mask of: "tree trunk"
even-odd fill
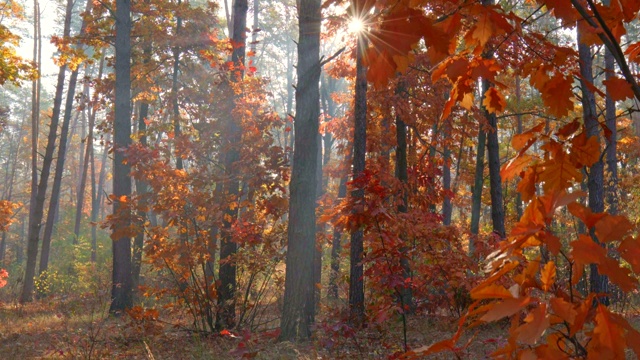
[[[446,124],[444,124],[445,137],[444,141],[443,158],[442,178],[444,194],[442,208],[443,224],[447,226],[451,225],[452,217],[452,211],[453,209],[451,199],[451,151],[449,141],[451,134],[451,127],[450,119],[448,119]]]
[[[59,206],[60,192],[62,184],[62,177],[64,170],[64,165],[66,157],[67,141],[69,133],[69,129],[75,96],[75,90],[79,71],[77,69],[72,72],[69,82],[67,96],[60,137],[60,143],[57,156],[54,178],[45,227],[42,246],[42,251],[40,259],[39,274],[45,273],[48,268],[48,264],[51,242],[54,226],[56,212],[58,211]],[[73,241],[74,245],[78,243],[77,236]]]
[[[522,115],[520,114],[521,108],[520,110],[521,97],[520,80],[520,76],[516,74],[515,81],[516,111],[519,113],[516,115],[517,123],[517,128],[516,133],[520,135],[523,131],[523,126]],[[516,208],[517,218],[520,219],[523,214],[523,209],[522,198],[520,192],[516,192]]]
[[[218,313],[216,319],[216,329],[230,328],[235,326],[236,265],[233,258],[237,251],[237,243],[233,241],[232,226],[238,216],[238,206],[229,206],[225,211],[221,232],[219,276],[220,284],[218,288]],[[233,95],[230,110],[227,114],[229,123],[226,133],[226,137],[229,147],[224,155],[224,166],[228,176],[228,180],[223,192],[237,202],[239,193],[239,170],[236,163],[240,157],[239,144],[241,140],[241,129],[239,120],[234,119],[233,110],[239,95]],[[241,44],[241,46],[235,46],[232,55],[232,62],[236,69],[231,72],[231,82],[237,83],[242,81],[244,74],[244,64],[246,40],[246,22],[248,7],[248,0],[235,0],[233,7],[233,26],[232,41],[236,44]]]
[[[298,55],[296,99],[295,134],[292,174],[291,172],[288,235],[288,249],[286,257],[286,269],[284,303],[282,315],[280,340],[309,339],[311,332],[310,326],[314,321],[313,259],[316,242],[316,221],[315,210],[317,182],[317,169],[319,101],[319,80],[321,71],[319,54],[321,25],[320,0],[300,0],[298,4],[299,28]]]
[[[407,146],[407,136],[406,125],[402,120],[400,116],[396,114],[396,140],[397,144],[396,153],[396,163],[395,167],[396,177],[403,185],[402,194],[402,199],[397,208],[399,213],[407,213],[408,209],[408,199],[405,187],[408,181]],[[412,313],[414,310],[412,291],[411,287],[403,287],[400,291],[402,309],[404,313]],[[401,249],[402,256],[400,262],[403,269],[403,276],[404,280],[413,278],[409,259],[407,255],[409,248],[406,244],[406,238],[401,236],[402,240],[405,244]],[[407,284],[406,280],[404,283]]]
[[[131,197],[132,185],[130,175],[130,166],[125,163],[124,151],[131,143],[131,79],[130,75],[131,61],[131,5],[130,0],[116,0],[115,27],[116,32],[115,41],[115,88],[114,149],[113,190],[115,198],[113,212],[119,218],[118,225],[114,229],[114,236],[120,227],[128,228],[131,222],[131,214],[123,214],[120,210],[120,203],[117,199]],[[132,306],[131,240],[131,236],[127,234],[118,236],[112,241],[113,261],[112,286],[112,300],[109,312],[117,315]]]
[[[609,206],[609,213],[615,215],[618,213],[618,180],[617,157],[617,137],[616,114],[616,106],[615,102],[611,97],[607,88],[605,102],[605,113],[606,125],[610,133],[610,137],[606,139],[606,155],[607,169],[610,174],[610,179],[607,188],[607,202]],[[615,61],[613,56],[609,49],[605,47],[605,76],[607,80],[615,77]]]
[[[498,134],[497,117],[495,113],[489,113],[485,108],[484,112],[492,131],[487,134],[487,151],[489,171],[490,181],[491,209],[491,214],[493,227],[493,231],[498,234],[503,238],[506,236],[504,221],[504,203],[502,193],[502,183],[500,173],[500,159]],[[492,86],[488,80],[483,79],[483,100],[485,92]]]
[[[583,115],[585,130],[588,137],[595,136],[600,145],[600,126],[597,113],[595,95],[587,86],[587,82],[593,84],[592,63],[591,50],[589,46],[581,42],[582,37],[580,31],[580,27],[578,27],[578,39],[579,63],[580,67]],[[604,211],[604,165],[601,159],[590,167],[588,174],[589,174],[587,183],[589,207],[592,212],[597,213]],[[599,274],[597,265],[593,263],[590,267],[590,291],[594,293],[606,293],[608,290],[608,281],[607,277]],[[593,240],[598,244],[599,242],[595,234],[595,229],[593,228],[588,230]],[[608,299],[602,298],[598,300],[608,305]]]
[[[479,128],[476,159],[474,183],[472,190],[472,201],[471,224],[470,228],[471,236],[469,243],[469,254],[474,257],[475,247],[475,242],[479,233],[479,227],[482,203],[482,195],[484,180],[484,162],[486,142],[486,133],[483,129],[482,124],[479,124]]]
[[[39,238],[41,225],[44,214],[44,207],[48,182],[52,164],[58,125],[60,115],[65,75],[67,65],[62,65],[59,70],[54,98],[54,101],[46,147],[43,159],[42,168],[34,201],[31,204],[29,224],[27,239],[27,263],[25,269],[25,274],[23,287],[20,299],[22,303],[31,301],[34,288],[34,280],[38,250]],[[63,34],[65,38],[69,36],[71,19],[73,4],[73,0],[68,0],[66,6]]]
[[[366,67],[364,63],[364,52],[367,46],[366,38],[362,34],[357,39],[356,60],[356,76],[354,110],[355,122],[354,126],[353,157],[353,181],[364,175],[366,159],[366,150],[367,90]],[[351,232],[350,257],[349,313],[351,323],[358,327],[363,325],[365,319],[363,259],[363,243],[364,233],[360,227]],[[364,188],[360,187],[353,190],[351,195],[355,204],[360,207],[364,206],[365,198]],[[354,214],[362,211],[355,208]]]

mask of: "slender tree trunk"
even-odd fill
[[[85,84],[85,91],[84,89],[86,106],[88,113],[88,134],[85,141],[86,143],[86,149],[83,153],[83,163],[76,204],[74,231],[75,238],[78,239],[80,235],[80,228],[84,203],[89,165],[89,162],[92,161],[93,145],[93,129],[95,125],[95,110],[92,111],[92,108],[88,102],[89,98],[89,88]],[[98,79],[101,79],[102,75],[102,68],[104,61],[104,57],[101,58]]]
[[[406,185],[408,181],[407,146],[407,127],[399,115],[396,115],[396,143],[397,141],[395,171],[396,178],[400,181],[403,186],[402,193],[402,199],[400,203],[397,207],[398,213],[407,213],[408,209],[408,199]],[[402,309],[404,313],[413,313],[414,309],[412,291],[411,287],[403,287],[400,292]],[[402,256],[400,260],[403,271],[404,280],[413,278],[409,259],[407,255],[409,248],[406,244],[406,238],[401,236],[404,244],[401,249]]]
[[[610,133],[610,137],[606,139],[606,152],[607,169],[610,175],[610,179],[607,188],[607,202],[609,206],[609,213],[615,215],[618,213],[618,179],[617,156],[617,137],[616,114],[616,106],[615,102],[610,95],[607,88],[605,103],[605,113],[606,125]],[[615,77],[615,61],[613,56],[609,49],[605,47],[605,76],[607,80]]]
[[[485,115],[488,120],[491,130],[487,135],[487,152],[489,169],[491,202],[491,214],[493,226],[493,231],[503,238],[506,236],[504,221],[504,203],[502,193],[502,183],[500,173],[500,159],[498,134],[497,117],[495,113],[490,113],[485,110]],[[492,86],[489,81],[483,79],[483,95]]]
[[[320,0],[300,0],[298,4],[299,29],[297,74],[298,84],[296,91],[295,139],[290,188],[288,239],[288,249],[286,257],[286,269],[284,303],[282,315],[280,340],[309,339],[311,332],[311,325],[314,321],[313,257],[316,244],[316,221],[315,210],[317,182],[317,169],[319,102],[319,80],[321,71],[320,62],[320,33],[321,29]]]
[[[444,126],[445,136],[444,142],[443,157],[442,179],[444,193],[442,209],[443,223],[445,226],[451,225],[452,218],[452,214],[451,189],[451,151],[449,141],[451,134],[451,129],[450,118]]]
[[[33,59],[39,79],[32,80],[31,115],[31,188],[29,210],[29,221],[35,221],[36,198],[38,187],[38,149],[39,127],[39,87],[40,83],[39,81],[41,73],[40,68],[38,45],[39,33],[39,25],[40,17],[38,0],[34,0],[34,36]]]
[[[60,192],[62,184],[62,177],[64,170],[64,165],[66,157],[67,141],[69,133],[69,129],[75,96],[75,90],[79,71],[77,69],[72,72],[69,82],[67,96],[60,137],[60,142],[56,162],[56,166],[54,174],[54,178],[45,227],[42,246],[42,251],[40,259],[39,274],[43,274],[47,270],[52,236],[53,232],[56,212],[58,211],[59,206]],[[74,238],[73,242],[76,246],[78,239]]]
[[[220,284],[218,288],[218,314],[216,318],[216,329],[235,327],[235,321],[236,265],[233,258],[237,251],[237,243],[233,240],[232,227],[238,216],[238,206],[231,206],[226,209],[221,234],[220,260],[219,275]],[[240,158],[240,150],[238,146],[241,140],[241,128],[238,120],[234,118],[233,112],[238,96],[234,94],[230,110],[227,114],[229,122],[226,137],[229,147],[224,155],[224,165],[229,179],[223,188],[226,195],[233,197],[233,201],[239,201],[239,170],[236,163]],[[231,74],[231,82],[236,83],[241,82],[244,76],[244,66],[246,39],[246,22],[248,7],[248,0],[235,0],[233,7],[233,26],[232,41],[236,44],[242,44],[242,46],[235,46],[232,55],[232,62],[235,66],[235,70]]]
[[[140,279],[145,232],[144,225],[148,215],[146,210],[147,206],[147,195],[149,191],[147,181],[135,180],[136,189],[139,199],[138,218],[140,222],[138,231],[134,239],[133,245],[132,276],[133,286],[133,291],[136,292],[140,284]],[[150,104],[143,99],[140,103],[138,115],[138,131],[140,135],[139,140],[141,146],[146,147],[148,146],[146,122],[149,115],[149,110]],[[151,61],[152,51],[152,38],[143,38],[143,64],[147,65]],[[175,89],[174,94],[176,99],[174,106],[175,111],[179,114],[177,98],[177,71],[178,67],[174,63],[174,82],[171,87]],[[176,59],[174,55],[174,61],[179,61],[179,53]],[[148,33],[147,37],[151,37]]]
[[[515,87],[516,105],[518,114],[516,116],[517,124],[517,128],[516,133],[520,135],[523,131],[523,125],[522,116],[520,113],[521,94],[520,77],[519,75],[516,75],[515,79],[515,83],[516,89]],[[517,192],[515,202],[516,200],[516,208],[517,218],[520,219],[523,214],[523,209],[522,198],[520,192]]]
[[[367,90],[366,67],[364,63],[364,52],[367,46],[366,38],[361,34],[357,39],[356,60],[356,75],[354,115],[355,119],[353,149],[353,180],[358,179],[364,175],[366,159],[366,150]],[[351,322],[356,326],[362,326],[365,319],[363,257],[364,249],[363,245],[364,231],[359,228],[351,232],[350,259],[349,313]],[[358,187],[351,192],[354,203],[360,206],[364,206],[364,188]],[[354,214],[362,210],[354,209]]]
[[[130,175],[130,166],[124,163],[125,157],[123,152],[131,143],[131,79],[130,75],[131,63],[131,5],[130,0],[116,0],[115,27],[116,32],[115,43],[115,88],[114,149],[113,192],[116,199],[123,197],[131,197],[132,185]],[[132,306],[131,240],[131,235],[119,235],[112,241],[113,259],[112,290],[110,313],[117,314]],[[114,201],[113,213],[120,218],[118,227],[114,228],[114,236],[120,226],[126,228],[131,224],[131,214],[122,214],[120,201]]]
[[[486,133],[483,129],[480,123],[477,144],[477,149],[475,171],[474,184],[472,188],[472,201],[471,224],[470,231],[472,235],[469,244],[469,252],[471,256],[474,256],[476,239],[479,233],[479,227],[482,202],[482,195],[484,180],[484,164],[486,141]]]
[[[582,96],[583,117],[586,134],[589,137],[595,136],[600,145],[600,126],[597,113],[595,95],[588,87],[587,83],[593,83],[591,48],[582,42],[582,35],[578,26],[578,46]],[[604,211],[604,165],[601,159],[590,167],[588,172],[589,176],[587,182],[589,207],[592,212],[597,213]],[[608,280],[606,276],[599,274],[597,265],[593,263],[590,267],[590,291],[594,293],[604,293],[608,292]],[[599,243],[594,228],[588,230],[591,236],[595,242]],[[608,298],[598,300],[608,305]]]
[[[53,108],[45,152],[43,159],[42,168],[36,192],[35,201],[30,204],[33,208],[30,212],[29,228],[27,238],[27,263],[25,269],[25,274],[23,288],[20,298],[20,302],[24,303],[32,300],[34,285],[40,230],[43,217],[46,194],[53,156],[61,107],[65,74],[67,65],[64,65],[60,67],[57,79]],[[73,4],[73,0],[67,0],[63,32],[63,37],[68,37],[70,32],[70,26]]]

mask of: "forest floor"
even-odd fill
[[[186,330],[175,317],[168,321],[163,321],[162,313],[159,321],[135,321],[128,315],[117,318],[107,316],[108,302],[95,298],[83,298],[71,299],[51,298],[24,305],[13,303],[0,303],[0,358],[4,360],[40,359],[235,359],[243,357],[261,359],[380,359],[402,350],[403,342],[403,330],[401,319],[385,321],[385,326],[374,326],[345,337],[340,326],[326,326],[316,332],[318,337],[311,341],[300,344],[285,342],[277,343],[273,332],[230,335],[202,335]],[[409,347],[415,348],[445,339],[455,332],[457,322],[452,317],[412,317],[407,324],[407,340]],[[467,354],[469,359],[483,359],[503,340],[500,335],[505,329],[495,326],[481,329]],[[447,358],[443,355],[434,358]]]
[[[182,326],[175,326],[181,319],[171,318],[172,325],[162,319],[162,313],[159,321],[135,321],[129,316],[114,317],[106,316],[108,308],[107,303],[99,299],[55,299],[43,300],[25,305],[0,303],[0,358],[4,360],[41,359],[233,359],[241,358],[270,359],[383,359],[403,349],[403,323],[399,320],[387,320],[384,326],[372,326],[348,336],[341,333],[342,327],[326,325],[317,331],[315,340],[300,344],[285,342],[277,343],[273,332],[220,335],[201,335],[187,330]],[[407,342],[410,348],[418,348],[447,338],[455,332],[457,324],[455,319],[445,316],[416,317],[409,318],[407,325]],[[499,324],[482,327],[466,336],[475,335],[470,345],[462,357],[468,359],[484,359],[504,341],[508,326]],[[428,358],[435,359],[456,358],[451,354],[440,354]]]

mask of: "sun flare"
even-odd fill
[[[361,19],[357,17],[352,17],[348,24],[348,31],[352,34],[359,34],[364,31],[366,27],[364,21]]]

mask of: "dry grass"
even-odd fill
[[[272,335],[241,333],[234,336],[202,335],[186,330],[187,326],[179,315],[161,314],[161,321],[135,322],[128,315],[117,318],[107,316],[107,307],[104,299],[86,297],[74,299],[52,299],[24,305],[0,303],[0,359],[147,359],[151,360],[172,359],[238,359],[243,354],[259,359],[383,359],[402,350],[403,341],[402,322],[398,319],[390,319],[383,325],[372,325],[350,336],[344,336],[340,332],[333,333],[330,324],[318,329],[314,339],[306,343],[296,344],[286,342],[276,343]],[[457,322],[449,317],[432,315],[427,317],[413,317],[408,322],[407,342],[410,348],[415,348],[448,338],[456,330]],[[484,359],[503,342],[508,325],[500,323],[480,328],[463,336],[462,342],[470,341],[470,347],[460,356],[465,359]],[[433,359],[456,359],[452,354],[439,354],[428,358]],[[638,318],[632,318],[634,325],[638,326]]]
[[[272,336],[245,333],[234,336],[204,336],[185,330],[185,324],[172,325],[178,317],[163,314],[159,322],[135,322],[128,316],[117,318],[107,316],[107,307],[104,299],[86,297],[68,300],[52,299],[23,305],[0,303],[0,352],[2,359],[206,359],[237,359],[244,353],[259,359],[367,359],[386,358],[391,354],[402,349],[402,327],[399,319],[393,319],[383,326],[373,326],[358,332],[352,337],[333,335],[318,329],[315,340],[302,344],[276,343]],[[442,317],[412,318],[408,325],[408,342],[410,347],[417,347],[444,339],[455,330],[455,321]],[[479,359],[492,350],[494,343],[487,343],[477,340],[471,347],[474,354],[469,353],[469,358]],[[486,328],[481,331],[481,338],[498,338],[499,329]]]

